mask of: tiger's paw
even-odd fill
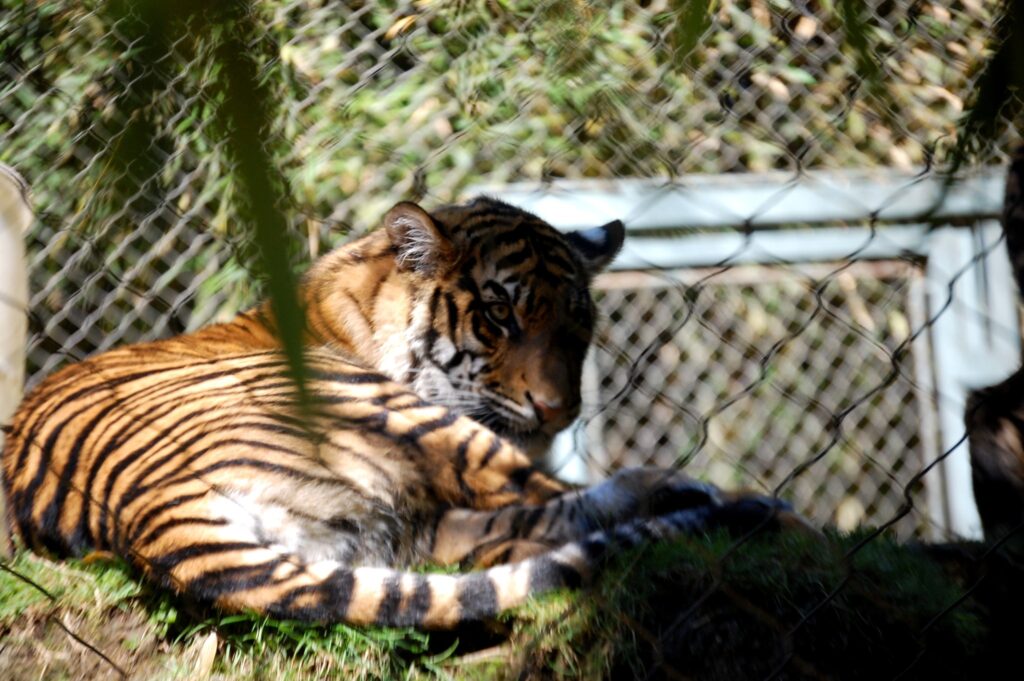
[[[620,470],[605,482],[590,490],[606,521],[619,522],[643,518],[655,518],[676,515],[678,519],[688,518],[687,525],[692,529],[700,526],[709,531],[721,528],[734,533],[744,533],[761,528],[790,529],[820,536],[820,531],[782,499],[746,491],[726,492],[709,483],[698,481],[676,470],[652,467],[640,467]]]
[[[777,497],[762,495],[744,491],[726,493],[719,508],[713,516],[713,523],[734,533],[755,531],[763,528],[797,532],[824,539],[824,534],[805,517],[796,511],[790,503]]]
[[[806,518],[795,512],[789,503],[776,498],[757,495],[747,495],[742,497],[730,496],[712,503],[673,510],[660,515],[637,518],[620,526],[616,531],[625,540],[625,545],[632,545],[655,539],[659,541],[671,541],[685,536],[692,537],[718,532],[725,532],[734,537],[739,538],[762,533],[795,532],[823,540],[825,535],[812,525]]]
[[[719,491],[712,485],[697,481],[675,470],[652,467],[637,467],[619,470],[607,480],[585,491],[584,500],[591,515],[605,524],[615,524],[638,518],[661,516],[680,510],[717,505],[720,497]]]

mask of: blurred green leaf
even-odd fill
[[[711,25],[712,7],[714,0],[672,0],[670,5],[675,16],[675,27],[671,34],[672,45],[677,63],[682,64],[687,63],[691,58],[701,38]]]
[[[804,69],[796,67],[784,66],[778,71],[781,76],[790,82],[808,85],[814,84],[817,81],[813,75]]]
[[[877,90],[880,84],[879,69],[869,35],[870,23],[870,6],[861,0],[840,0],[839,9],[847,44],[851,47],[854,52],[857,68],[857,73],[867,85],[869,90]]]
[[[287,201],[285,183],[278,171],[265,136],[272,126],[275,102],[269,88],[260,79],[260,72],[249,41],[260,32],[254,20],[256,13],[248,2],[235,2],[226,10],[219,28],[224,28],[215,53],[224,74],[216,80],[223,86],[218,114],[240,186],[240,213],[251,224],[261,270],[265,274],[277,331],[302,403],[308,404],[303,346],[305,315],[297,296],[297,285],[290,261],[287,235],[288,223],[282,210]]]
[[[282,208],[288,204],[287,186],[268,140],[272,131],[277,107],[268,70],[260,69],[258,49],[254,49],[262,30],[259,11],[250,0],[226,0],[210,7],[201,2],[185,2],[172,5],[155,0],[132,2],[125,0],[111,5],[125,30],[137,37],[137,58],[142,75],[129,90],[138,103],[132,106],[130,122],[113,157],[124,170],[117,176],[150,178],[155,174],[154,133],[146,112],[154,94],[162,90],[160,62],[172,49],[172,45],[188,38],[198,42],[197,55],[204,55],[203,41],[212,45],[208,82],[214,103],[212,118],[234,166],[232,170],[239,189],[235,194],[243,234],[249,235],[254,246],[259,273],[265,277],[276,327],[301,404],[308,404],[303,346],[304,314],[298,299],[296,278],[289,257],[288,222]],[[131,195],[133,188],[125,188],[120,195]],[[160,197],[160,191],[138,193]]]

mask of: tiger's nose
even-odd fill
[[[565,402],[561,399],[549,400],[542,397],[536,398],[528,393],[526,394],[533,407],[538,419],[543,423],[547,423],[559,420],[565,416],[566,412]]]

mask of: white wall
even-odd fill
[[[7,423],[22,398],[24,377],[27,324],[28,286],[23,237],[33,218],[27,198],[27,187],[18,174],[0,163],[0,424]],[[6,552],[9,546],[3,492],[0,486],[0,553]],[[0,449],[3,436],[0,431]]]

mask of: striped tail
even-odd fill
[[[189,555],[167,556],[141,561],[150,571],[171,576],[170,585],[227,610],[256,611],[281,619],[432,629],[450,629],[464,624],[491,620],[504,611],[519,605],[534,595],[562,587],[575,587],[590,580],[609,558],[639,544],[724,527],[734,531],[779,524],[791,515],[785,503],[759,497],[747,498],[677,511],[665,515],[630,521],[607,531],[597,531],[584,538],[523,561],[462,574],[427,574],[372,567],[349,567],[334,561],[304,562],[300,557],[282,553],[268,546],[198,543],[186,549]],[[225,558],[189,576],[189,563],[219,554]]]

